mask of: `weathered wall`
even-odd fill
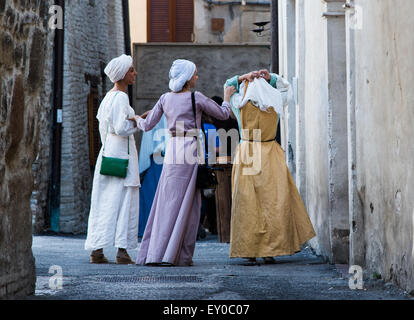
[[[306,75],[305,71],[306,67],[305,62],[306,60],[303,52],[306,52],[306,48],[305,25],[306,24],[304,6],[304,0],[295,0],[295,37],[291,37],[295,42],[295,76],[292,81],[293,90],[296,101],[296,113],[295,126],[296,132],[294,136],[296,148],[294,149],[295,167],[295,181],[300,194],[306,206],[307,197],[306,192],[306,131],[305,124],[306,120],[305,113],[305,90],[299,90],[299,88],[304,88],[306,84]],[[291,13],[287,10],[287,15]],[[280,20],[283,24],[283,19]]]
[[[46,231],[48,226],[49,204],[49,185],[51,177],[51,141],[52,119],[53,115],[52,111],[53,103],[53,57],[54,39],[55,33],[53,29],[49,27],[46,40],[47,42],[44,54],[43,88],[41,92],[41,101],[39,113],[39,142],[38,153],[35,161],[33,165],[34,177],[34,186],[31,198],[32,220],[32,229],[34,234],[40,234]]]
[[[330,246],[329,207],[328,192],[329,194],[328,177],[328,166],[327,125],[328,95],[327,60],[327,37],[326,20],[321,17],[324,11],[324,4],[320,1],[304,1],[305,23],[305,30],[306,52],[301,52],[305,57],[305,66],[306,80],[305,87],[299,89],[304,91],[306,143],[306,198],[307,208],[316,232],[317,238],[311,241],[312,245],[318,254],[330,257]]]
[[[410,0],[359,0],[354,3],[362,9],[362,29],[354,30],[355,42],[355,65],[351,66],[351,70],[355,75],[355,85],[352,89],[355,95],[356,119],[355,126],[356,138],[355,142],[356,155],[357,187],[362,206],[365,235],[365,251],[366,268],[372,272],[378,272],[385,280],[392,280],[408,291],[414,290],[413,260],[413,248],[414,182],[413,160],[414,156],[414,67],[413,63],[414,41],[412,34],[414,23],[411,14],[414,10],[414,2]]]
[[[346,44],[345,13],[343,9],[344,0],[327,0],[324,16],[327,21],[327,65],[328,87],[328,105],[327,116],[328,138],[328,162],[329,206],[331,237],[331,249],[334,263],[349,263],[349,209],[348,186],[348,162],[347,127],[346,62]]]
[[[297,98],[296,69],[296,0],[282,0],[278,2],[278,9],[280,14],[283,18],[278,20],[279,28],[279,48],[283,48],[279,52],[279,74],[281,75],[290,82],[295,93],[295,97],[285,109],[285,120],[280,122],[281,128],[281,145],[286,151],[285,153],[287,164],[294,180],[296,181],[296,103]]]
[[[85,73],[94,76],[101,81],[98,86],[101,98],[112,85],[106,78],[106,86],[102,77],[102,64],[106,64],[113,58],[125,52],[121,1],[103,1],[67,1],[65,11],[65,34],[64,67],[63,116],[61,180],[61,194],[59,224],[59,231],[71,233],[82,233],[86,231],[88,217],[90,205],[90,196],[93,173],[90,169],[89,162],[88,119],[87,97],[90,91],[90,84],[85,81]]]
[[[285,146],[289,151],[286,159],[290,165],[291,170],[295,168],[295,150],[299,152],[297,172],[300,190],[317,234],[316,238],[310,241],[316,252],[335,263],[347,263],[349,256],[349,230],[347,152],[346,73],[345,13],[342,7],[344,1],[302,1],[284,0],[279,3],[280,28],[281,32],[280,43],[280,59],[281,71],[290,81],[295,89],[296,105],[294,101],[289,107],[289,116],[284,120]],[[289,148],[289,144],[296,146]]]
[[[257,3],[256,5],[252,4],[243,5],[239,4],[224,4],[220,5],[210,4],[205,0],[195,0],[194,4],[195,20],[195,25],[194,30],[195,36],[194,43],[257,43],[270,41],[270,31],[263,32],[260,38],[250,30],[258,28],[252,23],[259,22],[270,21],[270,1],[264,0],[246,1],[250,3]],[[211,18],[218,18],[225,20],[224,33],[212,32],[211,27]],[[267,31],[270,27],[270,23],[266,27]],[[224,3],[227,1],[216,1]]]
[[[34,292],[35,284],[35,277],[34,260],[31,249],[32,239],[32,219],[30,205],[30,199],[34,181],[33,176],[32,165],[37,154],[39,134],[40,113],[44,89],[44,56],[47,52],[46,42],[48,1],[0,1],[0,139],[0,298],[17,298]]]

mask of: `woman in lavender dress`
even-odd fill
[[[196,122],[193,114],[191,93],[190,89],[195,87],[198,78],[195,64],[190,61],[181,59],[174,61],[170,71],[170,92],[163,94],[152,110],[145,117],[135,116],[138,128],[144,131],[151,130],[165,113],[168,124],[168,128],[172,136],[166,148],[163,168],[137,258],[136,264],[157,265],[167,265],[188,266],[193,264],[192,258],[194,251],[200,215],[201,198],[200,193],[196,186],[196,179],[198,167],[196,154],[197,150],[197,141],[196,137],[185,134],[195,128],[200,128],[202,111],[215,118],[223,120],[229,118],[230,108],[229,102],[231,96],[235,91],[235,87],[226,87],[224,94],[225,100],[221,106],[199,92],[195,92],[196,112]]]

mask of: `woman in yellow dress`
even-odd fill
[[[248,100],[241,108],[238,104],[245,96],[248,85],[253,84],[256,78],[264,78],[267,82],[258,84],[267,87],[258,91],[259,96],[268,90],[275,90],[279,83],[287,82],[264,69],[246,74],[240,77],[236,76],[226,81],[226,86],[235,86],[240,97],[238,101],[232,100],[232,110],[238,120],[242,139],[235,152],[232,176],[232,201],[231,224],[230,257],[234,258],[238,257],[247,258],[253,263],[257,257],[263,257],[266,263],[275,263],[273,256],[291,255],[299,251],[302,244],[316,235],[305,207],[286,163],[284,151],[275,139],[279,117],[276,105],[282,101],[270,100],[273,104],[265,110],[257,105],[268,97],[259,97]],[[270,92],[280,94],[279,92]]]

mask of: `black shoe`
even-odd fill
[[[266,264],[275,264],[276,262],[273,257],[263,257],[265,265]]]
[[[199,224],[197,236],[197,240],[206,238],[206,232],[204,228],[201,224]]]

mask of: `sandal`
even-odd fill
[[[116,258],[116,263],[119,264],[135,264],[134,260],[133,262],[132,260],[125,249],[118,249],[118,252]]]
[[[107,263],[109,262],[107,258],[105,257],[103,253],[103,249],[99,249],[91,252],[90,257],[90,263],[95,264],[102,264]]]

